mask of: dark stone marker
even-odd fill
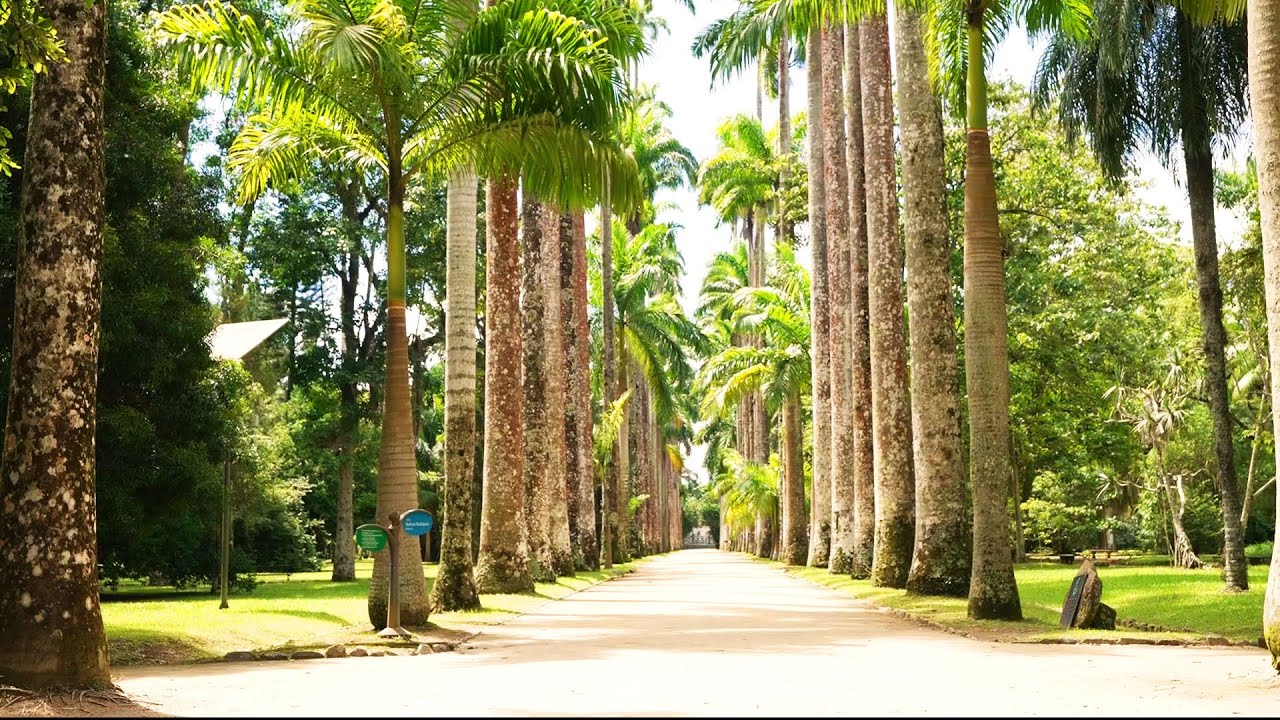
[[[1074,577],[1065,600],[1060,620],[1060,626],[1064,628],[1072,627],[1077,613],[1083,588],[1085,583],[1085,579],[1081,574]]]
[[[1103,629],[1115,630],[1116,611],[1101,602],[1102,590],[1102,583],[1091,560],[1086,559],[1077,575],[1074,577],[1065,602],[1060,620],[1061,627]]]

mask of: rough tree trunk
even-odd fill
[[[606,176],[604,197],[600,207],[601,265],[602,285],[602,370],[604,389],[602,406],[606,410],[618,397],[617,361],[615,355],[616,344],[612,254],[613,247],[609,184]],[[611,461],[605,471],[601,497],[601,513],[600,538],[601,562],[605,568],[611,568],[616,553],[614,540],[617,535],[618,518],[616,512],[620,474],[618,443],[615,441]]]
[[[798,396],[792,395],[787,398],[783,408],[783,441],[784,471],[782,497],[781,561],[790,565],[803,565],[806,560],[808,540],[805,513],[803,434],[800,400]]]
[[[811,302],[812,324],[812,402],[813,422],[812,525],[809,535],[808,566],[827,567],[830,552],[831,470],[831,407],[829,325],[830,319],[828,288],[824,162],[821,123],[814,122],[809,125],[808,150],[810,241],[813,260]],[[816,26],[808,32],[808,51],[809,65],[807,73],[808,118],[821,118],[823,105],[822,46],[821,34]]]
[[[484,449],[484,474],[479,558],[476,569],[476,583],[480,593],[505,593],[530,591],[534,586],[529,570],[528,537],[524,514],[525,495],[523,471],[522,380],[522,349],[520,303],[520,252],[515,179],[507,175],[488,181],[486,200],[487,224],[486,323]]]
[[[432,607],[439,612],[480,608],[472,557],[471,512],[476,443],[476,328],[477,175],[470,167],[457,170],[449,177],[447,193],[445,352],[445,488],[443,506],[440,567],[432,592]]]
[[[906,370],[902,288],[903,250],[899,235],[893,136],[893,110],[887,15],[864,19],[859,27],[867,201],[868,261],[872,405],[875,488],[875,549],[871,577],[874,585],[899,588],[905,587],[911,561],[914,539],[914,490],[912,472],[910,409]]]
[[[545,413],[548,461],[544,483],[549,494],[550,510],[549,520],[552,567],[557,576],[573,576],[575,572],[571,545],[568,510],[567,459],[564,433],[568,404],[567,388],[569,383],[565,341],[565,323],[560,295],[561,244],[559,211],[545,206],[543,221],[543,250],[544,324],[545,362],[544,374],[547,403]]]
[[[930,88],[921,17],[899,5],[896,25],[899,114],[901,127],[907,274],[911,353],[911,393],[916,482],[916,523],[915,546],[906,588],[911,592],[932,595],[967,596],[972,563],[972,539],[962,454],[960,402],[957,380],[955,323],[950,276],[950,249],[946,203],[946,179],[941,104]]]
[[[863,129],[860,48],[860,32],[856,26],[848,29],[845,35],[845,96],[849,130],[847,139],[848,187],[851,241],[851,305],[853,354],[851,364],[854,399],[854,462],[853,553],[851,573],[856,578],[869,577],[874,553],[875,513],[871,386],[867,228],[866,224],[865,141]]]
[[[38,12],[51,23],[66,50],[66,61],[53,63],[36,78],[31,100],[21,199],[20,240],[16,270],[14,333],[0,493],[0,684],[94,687],[110,685],[107,648],[100,611],[96,545],[95,446],[98,340],[100,331],[104,196],[103,109],[107,3],[73,0],[43,0]]]
[[[829,374],[831,421],[830,460],[831,512],[829,568],[832,573],[849,574],[853,568],[853,511],[855,487],[855,402],[852,372],[853,352],[852,284],[851,279],[852,245],[846,153],[845,106],[842,67],[844,45],[842,27],[834,26],[822,30],[823,111],[821,116],[824,169],[829,326]]]
[[[549,323],[546,292],[549,259],[545,253],[549,244],[545,238],[547,208],[526,189],[523,196],[521,253],[521,301],[523,372],[523,472],[525,492],[525,518],[528,530],[528,546],[530,573],[535,581],[554,582],[556,575],[552,546],[552,518],[554,499],[552,488],[551,431],[552,423],[548,410],[554,399],[549,392],[547,377],[551,370],[547,355]]]
[[[560,264],[560,280],[562,319],[565,330],[565,362],[568,380],[565,423],[566,477],[572,555],[576,569],[591,571],[599,568],[599,555],[595,527],[594,473],[591,436],[592,428],[586,281],[585,228],[581,211],[561,215],[560,228],[561,255]]]

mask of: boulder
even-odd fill
[[[269,652],[261,655],[259,659],[266,661],[277,661],[288,660],[289,656],[281,652]]]
[[[327,658],[339,658],[346,657],[348,653],[344,645],[340,644],[329,646],[324,652],[324,656]]]
[[[453,650],[453,646],[447,643],[432,643],[431,647],[433,651],[438,653],[443,652],[448,652]]]
[[[348,653],[348,657],[365,657],[369,655],[369,652],[365,648],[361,647],[356,647]]]
[[[431,644],[425,643],[419,644],[413,654],[420,655],[430,654],[434,652],[434,648]]]
[[[252,651],[234,651],[233,652],[229,652],[224,656],[224,660],[228,662],[240,662],[253,661],[257,659]]]
[[[1102,603],[1102,583],[1091,560],[1086,559],[1073,580],[1063,607],[1061,622],[1062,627],[1102,629],[1115,630],[1116,614],[1114,609]]]
[[[369,652],[369,657],[381,657],[386,656],[387,652],[383,650],[374,650]]]
[[[1098,607],[1098,613],[1089,627],[1095,629],[1116,630],[1116,619],[1117,615],[1115,610],[1104,603],[1100,603]]]
[[[300,650],[292,653],[290,657],[293,660],[298,660],[321,659],[325,657],[325,654],[317,651],[307,650]]]

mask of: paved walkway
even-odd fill
[[[986,643],[925,629],[741,556],[709,550],[689,550],[657,558],[635,573],[554,602],[487,632],[459,652],[425,656],[206,665],[179,669],[132,669],[117,674],[119,686],[162,712],[183,715],[449,716],[454,715],[1003,715],[1280,715],[1280,685],[1263,651],[1232,648],[1022,645]]]

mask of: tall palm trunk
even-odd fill
[[[809,210],[812,262],[811,310],[812,314],[812,363],[813,461],[811,526],[808,553],[808,566],[827,567],[830,550],[831,474],[831,405],[829,327],[830,317],[828,289],[824,163],[821,122],[811,122],[808,133]],[[821,118],[823,101],[822,54],[821,33],[816,25],[808,32],[808,68],[807,72],[808,118]]]
[[[781,552],[780,560],[789,565],[801,565],[805,563],[807,548],[807,532],[805,514],[803,439],[803,422],[801,417],[800,398],[794,393],[788,396],[783,407],[783,444],[784,470],[782,494]]]
[[[66,61],[52,63],[36,78],[31,101],[22,186],[20,240],[16,270],[14,332],[0,492],[0,673],[5,685],[93,687],[110,684],[107,647],[100,610],[96,534],[95,440],[105,186],[103,112],[107,20],[106,2],[42,0],[38,13],[50,22],[66,51]]]
[[[1254,152],[1257,162],[1258,184],[1269,345],[1269,366],[1274,369],[1280,369],[1280,0],[1252,0],[1247,5],[1249,91],[1255,138]],[[1280,553],[1273,553],[1267,583],[1263,611],[1264,636],[1272,657],[1272,666],[1280,671]],[[1280,370],[1271,372],[1271,406],[1280,408]],[[1280,413],[1272,413],[1273,432],[1280,437]],[[1280,444],[1275,444],[1277,466],[1280,466]],[[1275,540],[1280,545],[1280,523],[1276,529]],[[1280,482],[1276,492],[1280,498]]]
[[[432,607],[438,611],[467,610],[480,608],[472,561],[471,511],[476,439],[476,289],[477,175],[472,168],[462,168],[450,175],[447,188],[446,246],[445,381],[445,483],[439,572],[432,591]]]
[[[389,163],[387,236],[388,258],[387,287],[388,300],[387,351],[377,497],[375,518],[384,525],[390,517],[418,507],[417,470],[409,374],[409,353],[405,315],[406,289],[405,239],[403,225],[405,184],[397,158]],[[407,541],[402,535],[399,554],[400,618],[404,626],[425,625],[429,614],[429,602],[422,567],[422,553],[418,543]],[[390,579],[389,550],[376,553],[368,603],[370,621],[377,628],[385,627]]]
[[[949,232],[947,222],[945,157],[940,103],[930,87],[921,16],[897,5],[896,39],[899,111],[901,127],[908,298],[910,321],[913,438],[915,442],[916,514],[915,549],[906,588],[911,592],[932,595],[967,596],[972,565],[972,540],[962,455],[960,401],[957,385],[955,321],[951,289]]]
[[[868,260],[865,167],[865,141],[863,129],[860,46],[860,30],[855,26],[847,29],[845,36],[845,59],[844,86],[849,130],[847,138],[848,187],[851,245],[851,330],[852,346],[851,371],[854,398],[853,413],[854,440],[853,553],[850,572],[856,578],[869,577],[874,553],[875,519],[874,449],[873,444],[868,272]]]
[[[531,591],[534,585],[529,570],[528,534],[525,519],[525,492],[523,471],[522,378],[522,350],[520,300],[520,247],[518,234],[517,181],[510,175],[489,179],[486,194],[487,227],[486,314],[484,469],[481,530],[475,583],[481,593],[505,593]]]
[[[581,211],[561,215],[560,228],[560,282],[562,315],[565,337],[565,364],[568,377],[564,436],[566,451],[566,480],[572,553],[575,567],[581,570],[596,570],[599,566],[599,552],[595,529],[594,479],[591,434],[592,421],[591,414],[589,351],[589,334],[587,310],[585,227]]]
[[[618,396],[617,361],[615,355],[616,343],[612,253],[613,249],[609,181],[607,175],[604,184],[605,189],[600,208],[601,264],[602,288],[602,371],[604,387],[603,408],[608,409]],[[605,568],[612,568],[618,521],[616,510],[621,475],[619,467],[620,453],[615,441],[612,459],[605,472],[601,496],[601,525],[600,536],[601,562]]]
[[[792,128],[790,114],[790,94],[789,85],[790,51],[787,28],[785,24],[778,41],[778,106],[779,110],[778,129],[779,184],[783,188],[787,187],[790,179],[790,155],[792,147]],[[777,216],[777,242],[792,243],[792,227],[783,207],[779,205]]]
[[[653,497],[651,493],[652,471],[652,453],[650,445],[650,396],[648,384],[643,376],[637,372],[632,380],[633,401],[630,406],[630,423],[631,443],[635,456],[635,497],[649,495],[637,511],[633,521],[632,531],[634,539],[630,544],[636,556],[642,556],[650,554],[647,520]]]
[[[872,407],[875,489],[875,548],[871,577],[876,586],[904,588],[911,563],[914,535],[914,496],[909,395],[906,374],[902,287],[903,250],[899,235],[893,136],[893,106],[887,16],[883,14],[863,20],[860,26],[860,49],[867,200],[868,262]]]
[[[575,575],[569,524],[568,458],[566,450],[564,430],[569,402],[567,391],[569,383],[565,341],[565,323],[560,296],[561,240],[559,211],[547,206],[544,210],[543,241],[544,245],[542,282],[545,301],[544,325],[546,397],[549,401],[545,409],[548,461],[544,482],[548,489],[550,511],[549,515],[552,567],[558,577]]]
[[[829,568],[832,573],[849,574],[853,567],[853,520],[855,455],[854,390],[852,371],[853,351],[852,284],[851,279],[852,245],[846,153],[845,104],[842,65],[844,49],[843,29],[837,25],[822,30],[822,55],[823,111],[821,115],[825,198],[829,326],[830,442],[831,514]]]
[[[630,541],[632,525],[629,508],[633,490],[632,486],[631,449],[630,437],[632,409],[640,402],[634,391],[629,401],[627,409],[622,414],[618,437],[616,462],[618,469],[618,478],[614,508],[617,518],[614,524],[614,535],[612,545],[615,562],[627,562],[631,557],[631,548]],[[630,361],[624,329],[618,336],[618,388],[631,388]],[[625,329],[625,318],[619,318],[619,326]]]
[[[964,225],[965,361],[970,430],[970,466],[974,509],[973,562],[967,615],[975,619],[1022,619],[1020,602],[1012,565],[1008,511],[1010,467],[1009,377],[1003,248],[999,233],[996,194],[987,122],[987,90],[983,44],[983,14],[977,13],[968,27],[967,134]]]
[[[1225,350],[1227,340],[1222,317],[1222,291],[1219,276],[1214,199],[1211,136],[1202,88],[1205,81],[1196,72],[1197,63],[1190,57],[1202,43],[1196,42],[1198,33],[1185,13],[1178,11],[1179,32],[1182,36],[1183,69],[1180,86],[1181,97],[1182,137],[1198,289],[1199,311],[1205,360],[1206,391],[1213,427],[1218,471],[1216,475],[1224,527],[1223,576],[1227,590],[1239,591],[1248,590],[1248,578],[1240,520],[1241,501],[1237,484],[1228,389]]]
[[[522,229],[522,281],[521,302],[523,369],[523,467],[526,521],[529,533],[529,553],[530,571],[535,581],[553,582],[557,575],[557,559],[555,555],[553,518],[556,514],[557,487],[563,487],[563,474],[557,475],[555,454],[559,444],[553,441],[563,424],[563,406],[553,393],[550,377],[554,372],[550,348],[555,343],[553,326],[558,317],[553,317],[547,291],[551,265],[558,267],[558,257],[550,256],[548,250],[559,247],[558,227],[554,237],[547,237],[549,208],[527,191],[523,194]],[[558,408],[560,414],[554,418],[552,406]]]

